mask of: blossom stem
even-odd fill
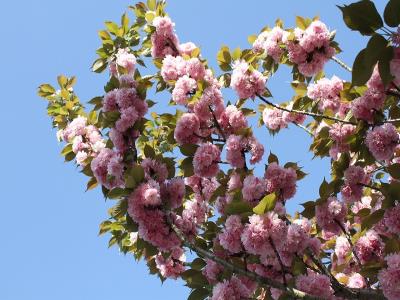
[[[314,137],[314,135],[312,131],[311,131],[306,127],[302,125],[295,122],[293,124],[307,132],[310,136]]]
[[[353,243],[351,240],[351,238],[348,234],[346,230],[341,222],[335,219],[334,220],[334,221],[340,228],[344,234],[350,245],[352,250],[352,252],[356,260],[357,264],[361,267],[361,262],[354,248],[354,244]]]
[[[213,117],[214,123],[223,139],[224,143],[226,140],[226,138],[221,127],[220,126],[218,121],[215,115],[213,110],[212,109],[210,105],[209,108],[209,109]]]
[[[324,115],[316,113],[304,111],[295,110],[293,109],[289,109],[273,103],[268,100],[260,95],[258,93],[257,95],[263,102],[280,110],[285,111],[291,113],[296,113],[305,115],[317,118],[327,119],[343,123],[348,124],[356,125],[356,123],[349,121],[344,120],[334,117]]]
[[[269,242],[274,251],[275,254],[277,258],[281,268],[282,274],[283,284],[284,282],[285,287],[287,287],[287,283],[286,278],[284,266],[278,251],[271,237],[269,237]]]
[[[167,217],[167,221],[170,225],[172,229],[181,241],[183,245],[187,247],[198,254],[215,262],[228,269],[232,270],[234,273],[245,276],[251,279],[264,286],[276,288],[285,291],[296,299],[314,300],[318,300],[318,298],[307,294],[301,291],[294,288],[288,287],[274,280],[264,277],[260,276],[255,273],[234,265],[224,259],[215,256],[215,254],[197,246],[189,241],[179,229],[173,223],[169,217]]]
[[[348,66],[342,61],[335,56],[334,55],[331,59],[341,66],[341,67],[350,72],[352,72],[352,68],[351,68]]]

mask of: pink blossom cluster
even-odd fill
[[[248,62],[242,61],[235,61],[231,78],[231,82],[230,86],[237,92],[238,96],[242,99],[252,98],[254,99],[257,94],[262,94],[265,90],[266,77],[263,74],[249,66]]]
[[[229,280],[225,280],[216,284],[213,289],[212,294],[211,300],[238,300],[251,298],[251,297],[255,290],[255,285],[244,278],[239,278],[233,275]]]
[[[162,183],[167,179],[168,175],[168,170],[165,164],[149,158],[145,158],[141,163],[141,165],[144,171],[145,175],[145,179],[148,180],[154,179],[160,183]]]
[[[276,162],[272,162],[267,168],[264,176],[266,180],[267,189],[268,193],[277,192],[282,198],[282,200],[286,200],[291,198],[295,195],[296,191],[296,187],[297,177],[296,171],[292,168],[284,168],[279,166]]]
[[[215,145],[210,143],[204,143],[199,146],[196,151],[194,155],[193,161],[194,171],[195,174],[201,177],[213,177],[217,175],[219,171],[219,163],[221,160],[221,152],[219,148]]]
[[[263,31],[257,38],[253,44],[253,50],[258,53],[265,52],[268,56],[272,57],[275,62],[279,63],[284,50],[282,46],[283,45],[283,41],[287,40],[288,34],[290,33],[277,26],[268,31]]]
[[[244,227],[241,221],[241,217],[237,215],[232,215],[227,218],[225,223],[225,227],[223,231],[218,236],[221,246],[228,251],[233,254],[241,252],[243,250],[241,242],[241,236]]]
[[[123,162],[122,157],[119,153],[112,150],[108,148],[102,148],[98,154],[91,162],[91,169],[94,175],[98,182],[108,189],[112,189],[116,187],[123,187],[125,182],[123,176],[124,165]]]
[[[392,158],[394,151],[396,147],[399,143],[399,135],[397,131],[396,127],[389,123],[387,123],[380,126],[376,127],[368,132],[366,137],[365,142],[369,150],[376,160],[387,160]]]
[[[336,238],[336,240],[334,252],[337,258],[337,263],[338,265],[342,265],[346,263],[347,261],[348,254],[351,252],[351,246],[345,236],[341,235]]]
[[[385,297],[389,300],[393,300],[400,299],[400,253],[395,253],[386,256],[385,259],[387,263],[387,267],[379,272],[378,276],[379,282],[383,291]]]
[[[342,228],[345,228],[345,220],[347,213],[347,209],[346,205],[335,197],[329,197],[324,203],[317,205],[315,211],[317,224],[326,232],[330,234],[336,235],[342,232]]]
[[[172,249],[170,254],[166,259],[163,253],[156,254],[155,260],[156,266],[160,273],[164,278],[168,278],[177,279],[179,275],[185,271],[184,263],[186,259],[183,249],[179,247]]]
[[[194,144],[200,141],[200,137],[199,139],[200,133],[200,121],[196,114],[192,113],[185,113],[178,119],[174,133],[174,137],[178,144],[182,145],[187,144]]]
[[[299,275],[296,280],[296,287],[300,290],[306,293],[319,298],[324,299],[332,299],[333,297],[334,291],[331,286],[330,280],[328,276],[316,273],[308,269],[307,275]]]
[[[188,107],[196,114],[203,125],[202,127],[215,123],[214,117],[221,123],[220,119],[225,109],[221,88],[217,83],[213,81],[211,76],[209,83],[210,84],[203,92],[199,100],[195,104]]]
[[[138,186],[128,199],[128,212],[131,217],[139,226],[139,236],[157,247],[162,251],[168,251],[180,246],[180,240],[170,228],[167,222],[165,213],[161,208],[162,203],[169,203],[172,208],[181,207],[184,194],[184,185],[182,179],[177,178],[160,183],[152,179]],[[175,199],[170,199],[171,194],[175,196]]]
[[[275,108],[270,108],[266,107],[263,111],[263,121],[267,127],[271,130],[276,131],[286,128],[288,124],[292,122],[298,124],[303,124],[307,116],[303,114],[289,112],[281,109]],[[285,108],[290,109],[292,108],[292,102]]]
[[[379,262],[383,257],[384,243],[377,232],[373,230],[369,230],[363,236],[359,238],[355,245],[355,250],[362,264],[365,264],[369,262]]]
[[[87,165],[87,159],[91,157],[96,157],[101,150],[105,147],[105,143],[103,139],[99,130],[95,126],[91,125],[87,125],[87,120],[84,116],[79,116],[68,124],[66,128],[58,133],[63,139],[66,143],[72,143],[72,150],[76,155],[76,161],[78,165],[83,166]]]
[[[264,148],[262,144],[256,140],[254,136],[247,137],[235,135],[230,135],[227,140],[226,145],[226,151],[227,149],[226,157],[227,161],[232,167],[241,168],[245,167],[245,153],[249,151],[251,155],[250,162],[251,164],[255,164],[261,160],[264,153]]]
[[[319,110],[323,113],[325,110],[329,110],[334,113],[338,112],[341,105],[340,98],[340,93],[343,89],[343,81],[339,78],[337,76],[333,76],[331,79],[325,78],[320,79],[315,83],[310,84],[307,88],[307,96],[313,100],[317,101]]]
[[[362,167],[353,165],[344,171],[345,183],[341,189],[342,196],[345,202],[349,204],[356,201],[360,201],[363,195],[363,185],[368,184],[370,177],[365,171]]]
[[[165,16],[166,17],[162,17],[156,16],[153,21],[153,25],[155,28],[155,32],[151,35],[152,49],[152,58],[162,58],[169,54],[174,56],[178,54],[178,47],[179,43],[178,38],[174,31],[174,24],[169,17]]]
[[[297,65],[299,72],[305,76],[310,77],[322,70],[325,64],[335,53],[335,49],[330,44],[330,33],[325,24],[318,20],[313,22],[304,30],[296,27],[294,31],[295,39],[287,39],[285,42],[287,48],[289,61]]]
[[[246,224],[241,236],[241,240],[246,251],[252,254],[259,255],[264,255],[268,254],[275,255],[271,241],[274,243],[277,248],[281,248],[283,241],[282,237],[286,236],[287,227],[284,221],[280,219],[276,213],[272,212],[269,212],[263,215],[253,215],[249,217],[249,223]]]
[[[162,62],[161,75],[165,81],[174,81],[183,76],[186,75],[196,80],[204,79],[206,72],[205,67],[201,61],[197,58],[191,58],[186,60],[181,56],[175,56],[167,55]]]
[[[384,216],[383,222],[386,227],[388,232],[395,234],[400,235],[400,204],[397,204],[396,206],[386,210]]]
[[[266,192],[267,186],[266,182],[264,178],[259,178],[251,174],[247,176],[246,176],[243,182],[242,192],[243,198],[246,201],[254,205],[254,207],[265,194]]]
[[[376,65],[371,76],[367,83],[368,88],[364,94],[360,97],[352,101],[351,106],[351,110],[354,116],[358,119],[364,120],[370,123],[374,122],[374,117],[376,112],[382,110],[386,97],[385,93],[385,89],[379,74],[379,71]]]
[[[119,49],[116,55],[116,64],[124,69],[129,74],[133,75],[134,72],[136,67],[136,59],[135,55],[129,52],[129,48],[125,48],[123,49]]]
[[[140,119],[147,113],[148,107],[147,103],[140,98],[136,91],[135,87],[123,87],[125,88],[116,89],[109,92],[104,96],[103,108],[104,112],[115,111],[120,113],[119,119],[115,122],[115,127],[117,131],[123,134],[130,128]],[[123,144],[120,140],[118,144]],[[115,135],[116,138],[119,135]]]
[[[223,271],[223,267],[219,264],[210,259],[206,259],[206,265],[202,271],[203,275],[206,277],[210,284],[214,284],[218,282],[218,277]]]
[[[237,108],[236,106],[232,105],[228,105],[222,113],[221,112],[220,118],[218,121],[220,125],[223,129],[225,133],[233,134],[239,130],[243,129],[248,127],[248,123],[246,118],[242,111]]]
[[[344,153],[349,151],[351,149],[350,148],[347,142],[347,139],[355,132],[356,128],[354,125],[348,124],[334,123],[329,130],[329,134],[330,138],[334,141],[334,145],[331,147],[329,152],[331,157],[335,160],[337,160],[340,153]]]

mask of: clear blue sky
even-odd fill
[[[101,94],[105,78],[90,72],[89,68],[95,57],[95,50],[99,45],[96,31],[101,29],[104,20],[118,20],[131,1],[125,0],[75,0],[65,1],[43,0],[27,1],[5,1],[0,12],[0,37],[1,74],[0,78],[2,113],[0,124],[2,131],[0,153],[2,171],[0,175],[1,198],[0,239],[0,300],[34,300],[139,299],[143,300],[160,299],[171,300],[186,299],[188,292],[181,282],[168,281],[162,286],[158,279],[149,275],[144,264],[135,262],[130,256],[125,257],[115,248],[107,249],[107,237],[98,237],[98,224],[106,218],[106,204],[98,191],[84,193],[86,178],[72,165],[63,163],[58,144],[45,111],[45,102],[36,96],[36,87],[43,82],[54,82],[57,74],[78,75],[77,92],[84,101]],[[333,29],[337,29],[337,38],[345,52],[338,56],[350,64],[366,40],[344,27],[340,12],[334,5],[352,2],[337,0],[270,1],[260,0],[220,0],[186,1],[170,0],[167,10],[175,22],[180,41],[193,41],[202,48],[202,54],[215,66],[216,53],[222,43],[235,47],[247,47],[247,36],[256,33],[267,24],[271,25],[278,16],[289,26],[293,26],[295,14],[312,17],[317,15]],[[326,173],[326,163],[316,159],[310,163],[312,156],[307,152],[309,139],[300,129],[290,128],[272,139],[264,128],[256,132],[268,150],[277,153],[282,161],[299,161],[311,175],[300,183],[298,194],[292,202],[292,211],[298,202],[315,199],[317,188]],[[289,86],[289,70],[285,67],[269,84],[276,101],[289,99],[291,92]],[[349,80],[349,75],[331,62],[328,68],[329,76],[335,74]],[[236,100],[228,94],[228,100]]]

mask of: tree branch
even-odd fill
[[[324,115],[316,113],[309,112],[296,110],[292,109],[289,109],[273,103],[268,100],[260,95],[258,93],[257,95],[263,102],[280,110],[285,111],[291,113],[295,113],[309,116],[319,118],[327,119],[342,123],[356,125],[356,123],[349,121],[344,120],[334,117]]]
[[[352,69],[348,66],[342,61],[336,57],[334,55],[331,59],[337,63],[339,65],[346,70],[350,72],[352,72]]]

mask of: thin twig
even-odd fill
[[[258,93],[257,95],[263,102],[276,108],[280,110],[285,111],[290,113],[294,113],[311,116],[313,117],[327,119],[343,123],[348,124],[356,125],[356,123],[349,121],[344,120],[334,117],[324,115],[316,113],[309,112],[305,111],[301,111],[292,109],[289,109],[273,103],[268,100],[260,95]]]
[[[212,109],[210,105],[209,108],[209,109],[213,117],[213,118],[215,125],[220,133],[220,135],[222,136],[224,143],[226,140],[226,138],[222,129],[220,126],[218,121],[215,115],[213,110]]]
[[[283,282],[285,286],[286,287],[287,287],[287,283],[286,278],[284,266],[278,251],[271,237],[269,237],[269,242],[274,251],[275,255],[277,258],[281,268],[282,274]]]
[[[310,136],[314,137],[314,136],[313,132],[306,127],[298,123],[294,122],[293,124],[307,132]]]
[[[352,72],[352,68],[351,68],[344,63],[344,62],[337,58],[338,57],[333,56],[331,59],[341,66],[341,67],[350,72]]]

